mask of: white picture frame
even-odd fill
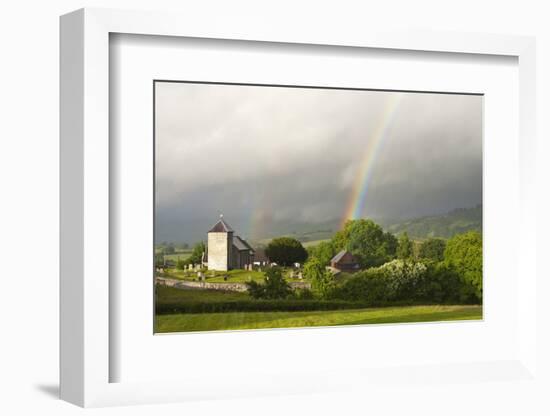
[[[264,394],[309,393],[347,389],[350,385],[339,382],[344,376],[354,380],[358,389],[378,382],[393,383],[411,373],[385,368],[364,372],[346,369],[335,371],[322,384],[311,374],[293,375],[290,382],[287,374],[272,375],[269,380],[239,381],[227,387],[228,379],[223,376],[206,391],[200,380],[186,383],[166,381],[136,383],[111,382],[109,367],[116,358],[110,349],[109,310],[111,306],[109,278],[111,264],[109,258],[110,196],[109,117],[109,37],[112,33],[289,43],[342,47],[375,48],[453,53],[517,56],[519,68],[519,118],[520,212],[517,251],[519,266],[524,274],[518,292],[518,355],[509,360],[472,362],[458,366],[452,363],[416,367],[414,377],[433,381],[443,372],[445,380],[480,383],[479,374],[500,374],[507,380],[537,382],[536,291],[537,273],[533,247],[536,232],[534,175],[535,171],[535,42],[533,38],[516,36],[454,33],[382,32],[367,29],[354,32],[302,30],[291,27],[282,28],[265,22],[243,20],[238,24],[220,19],[205,25],[203,21],[184,15],[99,9],[83,9],[61,17],[61,291],[60,320],[61,398],[82,407],[192,400],[202,398],[251,396]]]

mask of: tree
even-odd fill
[[[420,296],[427,301],[441,303],[441,302],[450,303],[464,303],[468,304],[475,303],[477,300],[470,285],[466,285],[460,277],[455,269],[444,262],[429,262],[428,267],[427,278],[423,287]]]
[[[429,238],[423,242],[420,246],[419,253],[419,258],[432,260],[438,262],[443,261],[446,244],[445,240],[438,238]]]
[[[173,243],[169,243],[163,248],[164,254],[174,254],[175,252],[175,247]]]
[[[202,264],[203,253],[206,251],[206,246],[204,242],[199,242],[194,245],[191,255],[183,261],[182,265],[195,264]]]
[[[384,245],[386,253],[389,258],[394,258],[396,254],[398,245],[398,241],[396,237],[391,233],[390,232],[386,232],[385,234],[384,232]]]
[[[284,299],[293,293],[289,285],[283,277],[282,269],[279,267],[271,267],[265,272],[265,276],[263,284],[261,284],[255,281],[246,282],[247,288],[250,296],[256,299]]]
[[[392,257],[392,248],[393,240],[383,230],[380,226],[371,220],[361,219],[357,220],[348,220],[343,229],[336,233],[333,239],[333,244],[336,250],[348,249],[357,260],[358,260],[362,267],[375,267],[383,264]]]
[[[335,283],[333,274],[325,268],[325,266],[318,258],[310,258],[305,264],[303,273],[306,278],[311,280],[311,287],[316,296],[322,299],[327,299],[330,295]]]
[[[317,259],[323,266],[329,265],[330,261],[336,253],[333,243],[330,241],[323,241],[318,244],[310,249],[308,259],[313,257]]]
[[[290,266],[296,263],[302,263],[307,259],[308,253],[299,241],[293,238],[287,237],[280,237],[272,240],[267,246],[265,250],[266,255],[271,261],[283,266]]]
[[[398,240],[397,255],[398,258],[403,260],[411,258],[413,253],[413,247],[412,243],[409,238],[407,232],[403,232],[405,233],[402,233]]]
[[[463,280],[472,287],[478,300],[481,300],[482,296],[482,237],[480,233],[476,231],[471,231],[466,233],[456,235],[448,241],[444,254],[445,262],[456,270]]]
[[[188,259],[183,260],[178,258],[176,261],[176,268],[179,270],[185,270],[186,266],[191,263],[188,260]]]
[[[164,259],[164,254],[160,253],[155,253],[155,267],[160,268],[164,267],[165,262]]]

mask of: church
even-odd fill
[[[224,271],[235,269],[243,269],[247,266],[253,264],[255,251],[245,240],[234,234],[234,230],[225,221],[220,214],[220,219],[208,232],[207,247],[203,263],[207,266],[209,270]]]

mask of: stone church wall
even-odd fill
[[[226,271],[229,269],[231,256],[232,238],[231,234],[222,232],[218,233],[209,232],[208,235],[208,269],[211,270]]]

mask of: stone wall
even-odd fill
[[[246,292],[247,288],[245,283],[230,283],[226,282],[222,283],[205,282],[193,281],[187,281],[157,277],[157,283],[176,288],[187,290],[216,290],[225,291]],[[294,289],[299,288],[306,289],[310,289],[311,287],[310,283],[306,282],[289,282],[290,286]]]

